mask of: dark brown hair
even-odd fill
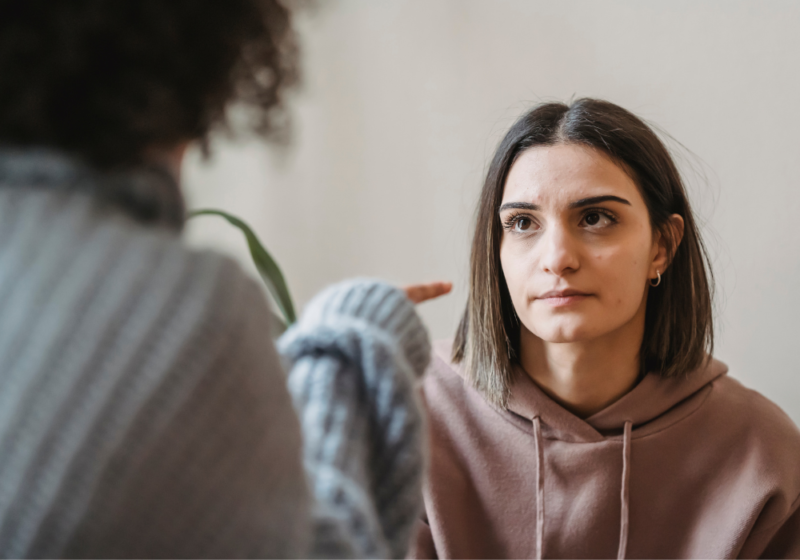
[[[464,363],[468,378],[490,403],[506,407],[513,366],[519,355],[520,327],[515,315],[499,258],[502,227],[498,213],[508,172],[518,156],[530,147],[561,144],[580,144],[599,150],[619,164],[635,181],[647,206],[653,231],[664,236],[671,264],[662,275],[661,285],[648,293],[644,335],[640,355],[643,370],[669,377],[685,375],[700,366],[713,349],[712,299],[713,279],[707,254],[691,209],[681,177],[666,147],[650,127],[632,113],[607,101],[584,98],[570,104],[550,103],[537,106],[517,120],[500,143],[491,162],[480,197],[472,246],[468,303],[457,331],[452,360]],[[683,241],[677,242],[669,225],[669,216],[679,214],[684,220]]]
[[[136,163],[149,147],[171,147],[181,142],[205,137],[213,127],[226,124],[226,107],[233,101],[250,107],[249,121],[259,133],[271,134],[285,118],[281,103],[285,88],[296,80],[296,43],[287,9],[277,0],[0,0],[0,145],[49,147],[66,151],[102,168]]]

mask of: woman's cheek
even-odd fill
[[[527,291],[526,281],[529,277],[525,272],[524,268],[518,267],[513,267],[511,274],[506,276],[506,280],[510,295],[515,308],[519,314],[525,312],[527,299],[526,295]]]
[[[525,295],[527,291],[527,284],[532,277],[528,255],[524,254],[505,243],[501,246],[500,257],[501,265],[511,299],[518,311],[525,305]]]
[[[642,267],[643,259],[631,259],[628,254],[625,258],[618,258],[613,261],[609,260],[607,264],[614,264],[606,268],[604,285],[608,291],[609,300],[618,311],[627,314],[634,314],[639,307],[645,290],[646,272]]]

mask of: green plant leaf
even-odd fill
[[[269,312],[271,313],[273,333],[274,337],[276,338],[283,334],[288,328],[286,323],[284,319],[274,312]]]
[[[212,209],[200,209],[189,213],[189,218],[204,215],[215,215],[223,218],[242,231],[247,241],[251,255],[261,277],[275,301],[283,316],[283,321],[275,315],[276,322],[280,324],[276,328],[283,326],[283,330],[296,322],[296,312],[285,279],[277,263],[263,246],[251,228],[242,220],[226,212]]]

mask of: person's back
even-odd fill
[[[300,457],[300,432],[270,338],[269,313],[259,288],[232,261],[212,253],[191,251],[180,242],[174,208],[181,203],[177,187],[165,176],[153,184],[173,191],[173,198],[138,195],[156,211],[148,227],[120,205],[98,201],[91,193],[93,176],[64,159],[47,152],[5,153],[0,159],[0,474],[0,549],[5,557],[104,556],[224,556],[236,552],[248,556],[297,556],[309,534],[309,506]],[[133,188],[132,178],[119,176],[117,189]],[[170,487],[168,503],[158,494]]]

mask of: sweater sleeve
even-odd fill
[[[422,504],[421,490],[424,467],[424,429],[422,413],[414,385],[428,363],[430,352],[428,336],[411,303],[400,290],[378,282],[358,280],[331,287],[312,300],[299,323],[290,329],[280,340],[279,347],[290,367],[289,388],[299,414],[304,438],[304,459],[311,489],[315,502],[313,555],[327,557],[404,557]]]

